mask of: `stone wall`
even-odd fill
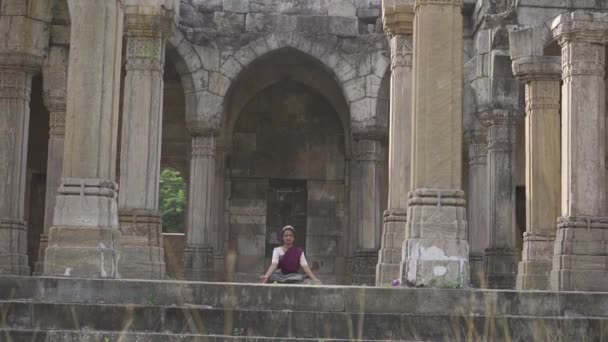
[[[345,144],[344,129],[337,114],[329,102],[313,90],[301,84],[289,80],[269,87],[258,94],[245,106],[234,128],[230,161],[230,172],[232,181],[230,239],[237,241],[237,273],[240,269],[239,264],[257,262],[241,270],[255,276],[269,265],[271,248],[280,243],[280,230],[283,225],[292,224],[296,229],[296,243],[304,248],[310,264],[315,271],[328,282],[336,282],[335,274],[344,274],[343,262],[345,251],[340,246],[343,242],[344,229],[345,171]],[[274,190],[273,182],[288,182],[302,180],[305,196],[302,203],[287,203],[287,198],[271,199],[271,191],[280,191],[279,198],[288,196],[289,189]],[[304,221],[289,221],[293,208],[274,208],[271,201],[281,201],[280,206],[302,206]],[[342,267],[336,265],[336,258],[342,259]],[[256,187],[243,187],[244,184],[256,184]],[[243,213],[253,213],[257,215],[244,217]]]
[[[213,127],[218,127],[225,119],[222,107],[225,103],[228,91],[244,69],[260,57],[270,52],[289,47],[311,56],[331,72],[340,85],[348,103],[353,128],[367,129],[371,127],[387,128],[387,117],[377,117],[378,87],[388,68],[388,59],[383,52],[387,50],[387,40],[380,30],[379,22],[380,10],[380,1],[245,1],[188,1],[181,2],[179,32],[170,39],[170,44],[178,51],[188,71],[181,74],[186,93],[190,93],[187,114],[187,120],[201,119]]]

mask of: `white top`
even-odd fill
[[[285,252],[282,246],[280,246],[273,249],[272,264],[278,264],[280,259],[284,256]],[[305,256],[303,251],[300,257],[300,266],[305,267],[303,266],[308,266]]]

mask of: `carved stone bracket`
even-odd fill
[[[385,32],[391,35],[400,35],[411,34],[413,33],[414,11],[414,0],[383,0],[383,23]]]
[[[166,37],[170,35],[174,28],[174,22],[173,22],[175,13],[173,11],[165,12],[161,14],[140,14],[135,10],[136,6],[128,6],[125,11],[126,12],[124,24],[125,34],[129,37]]]
[[[514,59],[512,66],[514,74],[518,79],[527,82],[533,80],[553,80],[561,78],[562,69],[561,68],[560,57],[556,56],[531,56]]]

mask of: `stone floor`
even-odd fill
[[[0,341],[306,341],[529,341],[600,341],[608,339],[608,293],[556,292],[528,292],[485,290],[386,288],[343,286],[292,286],[193,282],[14,277],[2,276],[0,280]]]

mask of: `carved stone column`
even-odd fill
[[[484,264],[486,280],[486,285],[490,288],[514,288],[520,251],[516,247],[517,232],[515,218],[515,205],[516,197],[515,186],[516,164],[515,145],[517,121],[516,114],[507,110],[495,108],[485,110],[479,114],[481,122],[488,127],[487,154],[487,170],[488,174],[487,178],[488,206],[489,246],[484,252]]]
[[[214,255],[213,247],[214,203],[217,199],[214,186],[216,177],[216,137],[215,132],[202,132],[190,126],[189,128],[192,139],[190,167],[190,176],[188,197],[188,213],[187,222],[186,245],[184,252],[184,277],[189,280],[212,280],[214,276]]]
[[[216,146],[215,162],[216,172],[214,182],[214,191],[215,193],[213,203],[213,238],[214,260],[214,267],[215,273],[214,280],[221,281],[226,278],[226,266],[225,262],[226,254],[225,244],[227,236],[225,221],[225,197],[224,193],[225,185],[225,174],[226,170],[225,163],[225,156],[226,146],[218,139]]]
[[[45,106],[50,111],[50,126],[48,146],[45,201],[44,230],[40,238],[39,254],[35,268],[35,274],[39,275],[43,274],[45,252],[48,245],[48,232],[53,223],[53,215],[57,194],[57,190],[61,184],[61,179],[63,164],[66,107],[67,85],[67,75],[69,52],[69,47],[65,46],[51,46],[49,50],[49,54],[43,66],[43,93]]]
[[[469,250],[466,231],[466,202],[462,186],[462,91],[463,73],[462,0],[433,1],[417,0],[415,10],[416,15],[414,31],[414,106],[412,124],[412,151],[411,162],[412,182],[408,205],[406,239],[403,246],[402,275],[404,282],[412,286],[443,286],[466,287],[469,283]]]
[[[115,181],[118,113],[123,16],[121,2],[117,0],[100,1],[84,0],[70,2],[71,30],[64,154],[64,159],[61,184],[56,199],[53,224],[49,231],[49,240],[44,263],[44,274],[48,276],[58,276],[116,278],[120,276],[117,268],[120,251],[120,236],[116,204],[117,189]]]
[[[489,236],[487,214],[488,209],[487,188],[487,134],[484,129],[470,131],[468,135],[468,163],[469,167],[468,174],[469,179],[468,186],[468,240],[470,248],[469,258],[471,278],[471,284],[479,288],[485,281],[483,258],[484,252],[489,243]]]
[[[399,266],[401,261],[402,247],[405,236],[407,205],[407,194],[409,190],[410,176],[410,155],[412,92],[412,63],[413,1],[399,1],[398,4],[384,7],[384,18],[385,31],[391,35],[391,89],[388,161],[388,174],[389,180],[387,209],[383,216],[383,226],[380,251],[376,268],[376,285],[391,284],[392,280],[400,279]]]
[[[351,215],[356,234],[356,247],[353,257],[353,284],[375,284],[375,270],[378,260],[378,251],[380,247],[382,220],[382,210],[385,168],[384,164],[386,156],[384,145],[380,136],[365,136],[353,142],[353,167],[351,196]]]
[[[521,261],[518,266],[517,289],[523,290],[536,289],[548,289],[556,229],[554,225],[559,214],[560,190],[560,83],[561,69],[559,57],[539,57],[519,58],[513,62],[513,69],[516,76],[524,81],[526,85],[526,228]]]
[[[555,290],[598,291],[608,291],[608,218],[604,196],[606,187],[605,162],[606,137],[605,126],[605,46],[608,35],[608,20],[603,13],[574,12],[561,15],[553,22],[552,30],[562,49],[562,148],[561,159],[562,163],[561,216],[558,220],[558,229],[556,237],[550,283],[551,288]]]
[[[30,114],[30,97],[32,76],[41,63],[41,58],[33,55],[17,53],[0,53],[0,60],[0,207],[0,274],[23,275],[29,275],[29,270],[27,252],[27,228],[24,215],[27,151],[28,145],[28,133]]]
[[[161,221],[159,211],[159,193],[163,96],[163,69],[165,57],[165,42],[171,26],[171,18],[159,14],[141,15],[138,6],[127,6],[125,20],[126,46],[126,71],[124,91],[121,147],[120,188],[118,203],[123,249],[120,268],[122,277],[129,278],[161,279],[165,277],[165,268]]]

